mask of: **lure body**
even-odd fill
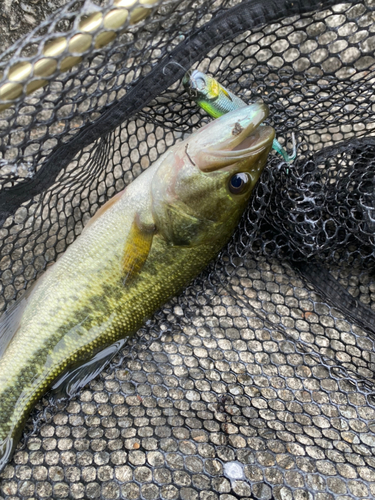
[[[234,110],[244,108],[248,105],[241,99],[224,87],[214,78],[198,70],[193,70],[186,73],[182,82],[190,97],[196,101],[198,105],[208,113],[211,117],[216,118]],[[272,148],[281,155],[286,162],[292,162],[296,157],[296,151],[294,146],[293,155],[289,156],[277,139],[274,139]]]
[[[66,380],[60,375],[70,376],[69,368],[86,362],[84,374],[79,367],[74,372],[80,388],[97,373],[90,364],[98,351],[135,332],[150,315],[200,273],[229,239],[235,228],[264,166],[274,138],[274,130],[270,127],[259,126],[269,112],[265,105],[255,104],[246,108],[230,113],[200,129],[185,140],[173,146],[123,191],[107,202],[88,223],[83,232],[61,257],[0,320],[0,470],[4,467],[14,450],[30,410],[35,403],[56,380]]]

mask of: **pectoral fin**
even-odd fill
[[[123,254],[122,265],[124,280],[124,284],[134,279],[140,272],[145,263],[151,249],[155,226],[152,224],[147,225],[140,222],[140,218],[136,217],[132,224]]]
[[[9,461],[11,458],[17,445],[20,436],[15,437],[8,435],[4,440],[0,441],[0,470],[2,470]]]
[[[61,376],[57,380],[51,388],[51,396],[54,402],[56,403],[63,399],[73,397],[85,386],[92,380],[108,365],[115,355],[119,352],[126,342],[126,338],[116,342],[98,353],[85,363],[77,367],[75,365],[69,369]]]

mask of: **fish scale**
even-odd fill
[[[62,374],[61,394],[69,396],[70,377],[77,375],[78,387],[85,385],[97,372],[93,357],[101,350],[134,333],[153,312],[190,282],[217,254],[233,233],[257,179],[265,164],[275,132],[269,127],[258,127],[267,114],[267,107],[255,105],[217,120],[171,148],[129,186],[106,203],[89,222],[82,233],[54,265],[49,268],[26,296],[26,306],[22,303],[21,318],[15,320],[13,336],[0,358],[0,469],[5,465],[19,439],[25,420],[35,403]],[[234,197],[229,190],[229,180],[241,170],[249,171],[243,194]],[[13,316],[6,313],[4,325],[0,325],[0,344],[8,339],[1,340],[1,330]],[[239,134],[232,135],[240,120],[243,125]],[[243,140],[245,149],[233,151]],[[83,364],[81,373],[75,367],[78,363]]]
[[[49,324],[49,328],[39,330],[37,349],[34,356],[19,364],[25,353],[19,351],[19,347],[15,342],[0,365],[1,371],[18,365],[18,373],[22,369],[26,371],[21,379],[17,373],[8,382],[9,392],[2,388],[0,401],[1,429],[0,439],[5,439],[7,435],[28,413],[35,402],[47,389],[58,373],[68,365],[79,359],[83,361],[93,355],[96,349],[111,344],[126,334],[132,333],[139,328],[147,317],[170,297],[178,292],[190,278],[199,272],[218,251],[217,247],[205,246],[204,258],[200,249],[183,249],[183,257],[191,264],[181,269],[181,260],[180,250],[166,245],[162,240],[156,238],[154,249],[150,256],[150,265],[144,269],[144,273],[130,289],[121,289],[119,284],[113,284],[113,291],[120,291],[120,298],[109,300],[115,305],[116,313],[111,312],[112,307],[102,308],[107,310],[107,322],[103,320],[104,310],[99,314],[92,310],[92,318],[89,324],[90,328],[85,328],[84,347],[77,337],[73,338],[62,331],[59,336],[51,336],[51,332],[56,332],[56,326],[60,326],[60,321],[55,321]],[[31,391],[28,400],[14,412],[13,408],[19,397],[18,392],[29,378],[43,374],[44,382],[39,382],[37,390]],[[48,373],[44,374],[47,359],[50,355],[48,345],[44,351],[42,349],[49,342],[58,344],[58,339],[64,339],[65,346],[55,350]],[[41,323],[34,321],[34,329],[28,329],[28,334],[33,334]],[[159,279],[157,285],[152,277],[156,275]],[[16,349],[19,354],[18,359],[13,356]],[[147,302],[140,299],[147,295]],[[73,315],[72,323],[78,322]],[[96,292],[95,285],[90,291]],[[151,261],[157,259],[158,265]],[[38,370],[34,369],[36,360]],[[62,308],[60,316],[65,312]],[[46,329],[50,335],[46,337]],[[55,279],[51,273],[50,279]],[[102,296],[99,290],[97,296]],[[161,281],[159,275],[164,276]],[[19,383],[15,384],[16,379]]]

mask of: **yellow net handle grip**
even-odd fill
[[[65,72],[82,62],[83,58],[94,50],[105,46],[116,39],[127,27],[136,24],[146,18],[151,12],[151,8],[158,0],[113,0],[113,8],[108,13],[103,12],[109,8],[103,8],[85,16],[78,25],[79,33],[47,39],[42,50],[43,56],[35,61],[35,56],[25,61],[19,62],[10,67],[7,76],[7,82],[0,86],[0,112],[12,105],[15,100],[23,95],[27,95],[48,84],[46,77]]]

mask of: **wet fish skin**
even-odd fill
[[[269,112],[264,104],[255,104],[229,114],[207,125],[171,148],[122,192],[106,203],[90,221],[83,232],[61,257],[36,283],[22,303],[17,304],[0,325],[0,344],[4,351],[0,359],[0,471],[13,453],[28,415],[35,403],[66,369],[91,358],[100,350],[135,332],[153,312],[190,282],[217,254],[231,236],[247,203],[249,196],[263,169],[274,138],[273,128],[259,126]],[[234,195],[227,189],[231,179],[237,172],[247,172],[249,181],[243,193]]]

